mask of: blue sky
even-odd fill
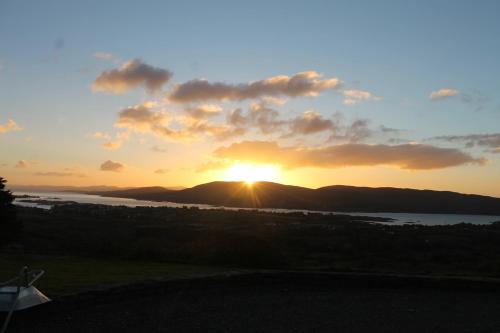
[[[106,150],[92,136],[97,130],[114,135],[118,111],[151,100],[161,101],[174,85],[197,79],[233,84],[261,80],[279,75],[292,75],[305,71],[323,73],[325,78],[336,77],[342,81],[342,89],[323,91],[316,97],[287,98],[287,103],[278,108],[282,118],[294,118],[311,109],[329,120],[335,112],[342,113],[346,125],[358,119],[368,119],[372,129],[384,126],[401,130],[398,140],[459,149],[472,156],[489,160],[485,166],[455,165],[448,183],[436,187],[500,195],[488,187],[463,188],[456,184],[459,178],[481,170],[494,178],[500,162],[499,155],[489,152],[499,147],[477,145],[473,148],[463,148],[468,139],[428,141],[431,137],[495,134],[500,133],[500,57],[500,3],[496,1],[373,1],[317,1],[289,2],[267,1],[155,1],[0,1],[0,126],[12,118],[23,130],[0,133],[1,170],[14,183],[59,183],[65,181],[87,184],[109,181],[114,184],[126,185],[132,174],[100,174],[94,170],[105,160],[119,161],[135,170],[132,177],[139,180],[150,164],[164,163],[171,172],[159,178],[143,175],[144,182],[165,185],[188,185],[218,177],[214,174],[203,175],[176,170],[193,168],[212,159],[212,150],[246,140],[278,140],[258,133],[222,142],[204,138],[197,143],[170,142],[146,133],[135,133],[120,149]],[[139,87],[118,95],[91,91],[92,82],[104,71],[118,68],[135,57],[147,64],[172,71],[173,77],[153,96]],[[401,179],[397,185],[415,186],[415,179],[422,179],[422,187],[432,187],[435,176],[427,171],[424,176],[390,167]],[[362,100],[351,106],[343,104],[342,90],[367,91],[381,100]],[[281,145],[294,145],[305,140],[310,148],[325,146],[324,137],[298,137],[293,140],[279,139]],[[81,167],[82,178],[33,175]],[[170,155],[158,157],[138,143],[146,140],[151,145],[165,145]],[[454,89],[458,94],[439,100],[429,100],[429,95],[441,89]],[[248,100],[241,102],[219,102],[224,111],[239,107],[246,109],[255,101]],[[332,172],[322,183],[343,182],[335,174],[346,170],[322,168],[319,173]],[[365,144],[388,144],[387,139],[374,134]],[[299,175],[291,176],[285,180],[318,187],[323,181],[294,181]],[[12,167],[21,160],[37,162],[32,167],[23,169]],[[93,57],[96,52],[113,54],[113,59],[104,60]],[[381,180],[371,185],[383,186],[385,181]],[[388,173],[377,165],[373,170]],[[368,171],[352,169],[366,176]],[[188,156],[186,147],[196,155]],[[223,122],[225,114],[216,119]]]

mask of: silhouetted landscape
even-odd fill
[[[219,0],[0,1],[0,333],[156,333],[295,332],[358,333],[500,333],[500,4],[500,0],[339,1]]]
[[[276,208],[327,211],[352,212],[395,212],[418,213],[469,214],[500,215],[500,198],[477,195],[464,194],[448,191],[439,191],[393,188],[373,188],[336,185],[314,189],[268,182],[256,182],[250,186],[243,182],[225,182],[217,181],[181,190],[173,190],[161,187],[147,187],[108,191],[95,191],[75,190],[84,193],[95,194],[103,196],[129,198],[143,200],[206,204],[218,206],[254,208]]]

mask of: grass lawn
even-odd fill
[[[104,260],[85,258],[81,257],[36,255],[9,255],[3,254],[0,258],[0,282],[5,281],[16,275],[23,266],[27,265],[31,268],[40,268],[45,270],[44,276],[36,283],[37,287],[49,296],[53,296],[78,291],[97,286],[128,283],[163,277],[176,277],[197,275],[221,272],[228,269],[209,267],[167,263],[119,260]]]

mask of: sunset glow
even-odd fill
[[[279,177],[280,171],[278,167],[271,165],[262,165],[240,164],[234,164],[225,171],[225,175],[224,180],[229,181],[243,181],[250,185],[258,181],[272,181],[274,182],[279,181]]]
[[[367,1],[361,18],[358,6],[347,2],[298,2],[290,9],[281,2],[232,2],[228,7],[201,1],[194,4],[156,2],[154,10],[136,1],[119,8],[109,3],[53,2],[53,8],[42,2],[9,2],[0,9],[0,162],[0,174],[13,186],[49,185],[137,187],[147,186],[190,187],[214,181],[239,180],[250,183],[261,180],[314,188],[338,184],[358,186],[418,188],[500,196],[500,96],[500,66],[498,41],[500,1],[480,4],[461,2],[461,6],[415,4],[410,10],[406,3],[392,4],[389,12],[377,4]],[[463,16],[474,12],[475,22],[464,26]],[[110,29],[109,12],[122,18]],[[147,17],[148,24],[128,24],[139,19]],[[204,29],[177,29],[187,25]],[[158,45],[148,40],[163,41]]]

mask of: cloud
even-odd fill
[[[23,129],[14,121],[15,120],[10,119],[4,124],[5,125],[0,124],[0,134],[14,131],[19,131]]]
[[[425,170],[438,169],[468,164],[483,164],[486,160],[475,158],[457,149],[441,148],[429,145],[419,144],[384,145],[382,144],[374,145],[350,143],[316,148],[286,147],[280,147],[276,142],[264,141],[245,141],[238,143],[234,143],[227,147],[220,147],[214,151],[214,156],[221,159],[236,161],[269,164],[278,164],[290,169],[305,167],[335,168],[351,166],[367,166],[386,165],[411,170]]]
[[[437,100],[441,100],[455,96],[459,94],[459,91],[455,89],[448,88],[444,88],[433,92],[429,95],[429,100],[435,101]]]
[[[198,134],[202,134],[214,137],[215,139],[220,141],[229,139],[236,136],[240,136],[244,134],[246,130],[243,128],[236,128],[222,124],[215,124],[208,122],[198,121],[191,124],[187,127],[178,133],[184,133],[184,136],[194,138]]]
[[[340,141],[344,142],[355,143],[363,141],[372,136],[374,131],[369,127],[370,121],[367,119],[358,119],[354,120],[351,124],[347,125],[342,124],[341,118],[341,114],[337,113],[336,115],[338,119],[335,124],[335,127],[332,127],[333,133],[328,139],[328,141]]]
[[[119,112],[119,117],[115,125],[117,128],[126,128],[134,131],[148,133],[152,133],[160,137],[173,140],[186,141],[193,139],[193,134],[188,131],[184,130],[170,129],[172,128],[167,127],[169,121],[166,115],[160,111],[154,111],[151,109],[153,105],[148,102],[143,104],[127,108]]]
[[[108,92],[117,94],[121,94],[138,87],[143,86],[148,92],[153,93],[161,89],[169,80],[173,75],[170,71],[152,66],[144,63],[138,59],[133,59],[124,64],[120,69],[114,69],[109,71],[105,71],[100,74],[94,82],[92,87],[94,91],[103,92]]]
[[[93,138],[106,140],[106,141],[102,143],[102,147],[106,149],[113,150],[120,148],[122,146],[123,142],[129,138],[130,134],[128,131],[123,132],[119,132],[115,134],[115,138],[113,140],[111,135],[105,132],[102,132],[98,131],[92,134]]]
[[[221,113],[223,109],[219,106],[215,105],[201,105],[199,106],[185,109],[184,111],[190,116],[195,119],[206,119],[217,115]]]
[[[247,118],[247,123],[258,128],[264,134],[268,134],[273,132],[279,129],[285,122],[278,120],[279,112],[261,103],[253,103],[250,107],[249,114]]]
[[[100,169],[102,171],[103,171],[122,172],[125,168],[123,164],[109,160],[108,160],[101,164]]]
[[[345,136],[349,142],[359,142],[364,140],[372,136],[372,131],[369,127],[369,123],[370,121],[366,119],[357,119],[348,127],[346,131]]]
[[[86,177],[86,175],[81,173],[65,172],[38,172],[34,174],[35,176],[54,177],[76,177],[81,178]]]
[[[229,162],[225,161],[209,161],[197,167],[196,170],[197,173],[201,173],[207,171],[217,169],[223,169],[229,166],[230,164]]]
[[[94,138],[99,139],[110,139],[110,135],[108,133],[99,131],[97,131],[92,134],[93,139]]]
[[[115,125],[116,127],[121,128],[127,128],[132,129],[136,131],[145,132],[151,131],[153,127],[162,125],[168,121],[166,115],[160,112],[156,112],[151,110],[150,106],[148,103],[126,108],[119,112],[119,118]]]
[[[19,160],[15,166],[15,168],[24,169],[29,167],[29,163],[28,162],[24,160],[20,160],[20,162]]]
[[[109,150],[113,150],[118,149],[122,146],[123,142],[124,141],[117,140],[115,141],[108,141],[103,143],[102,146],[104,148]]]
[[[398,135],[405,131],[404,130],[388,127],[381,125],[380,127],[380,131],[385,134],[394,135]]]
[[[368,127],[369,121],[365,119],[359,119],[354,121],[349,125],[344,125],[342,121],[342,116],[340,112],[336,112],[332,119],[325,118],[323,115],[314,111],[307,111],[297,117],[290,119],[280,119],[278,111],[268,107],[262,103],[253,103],[247,114],[238,108],[229,113],[227,119],[227,123],[231,126],[242,129],[246,132],[252,128],[256,128],[263,134],[282,134],[283,138],[295,136],[313,135],[325,132],[331,132],[330,140],[337,140],[353,142],[361,141],[371,136],[373,131]]]
[[[153,172],[156,174],[164,174],[170,171],[169,169],[158,169]]]
[[[287,103],[287,99],[283,98],[274,97],[270,96],[266,96],[262,98],[262,102],[266,104],[270,104],[278,106],[282,106]]]
[[[180,125],[180,127],[174,128],[169,127],[170,120],[162,111],[153,111],[147,103],[122,110],[119,114],[119,118],[115,126],[121,128],[127,128],[131,130],[140,132],[151,133],[162,138],[177,141],[192,141],[198,139],[200,135],[204,135],[211,136],[218,140],[223,140],[243,134],[245,130],[240,128],[234,128],[225,124],[217,124],[209,122],[205,120],[211,113],[217,113],[221,111],[217,106],[201,106],[189,110],[196,117],[181,117],[177,118],[178,123],[173,125]]]
[[[163,147],[157,146],[156,145],[151,147],[151,151],[159,153],[166,153],[167,151],[167,149]]]
[[[469,92],[463,92],[460,94],[461,100],[463,103],[474,108],[474,111],[482,111],[485,107],[488,102],[491,99],[484,95],[480,91],[476,89]]]
[[[320,114],[313,111],[305,111],[302,115],[295,118],[290,121],[289,125],[292,135],[307,135],[325,131],[331,131],[336,129],[337,127],[332,120],[326,119]]]
[[[341,92],[344,97],[343,104],[346,105],[354,105],[358,103],[360,101],[379,101],[383,98],[373,95],[371,92],[362,90],[345,90]]]
[[[491,134],[477,134],[461,135],[439,136],[431,138],[430,140],[437,140],[449,142],[453,143],[454,142],[459,142],[464,143],[465,147],[469,148],[477,146],[491,148],[495,150],[500,149],[500,133],[493,133]]]
[[[106,52],[95,52],[92,56],[97,59],[102,60],[110,60],[114,59],[114,55],[112,53]]]
[[[247,114],[246,114],[240,109],[235,109],[228,115],[227,120],[228,124],[236,128],[239,128],[243,134],[247,130],[254,127],[259,129],[261,133],[266,134],[274,133],[281,130],[281,127],[286,124],[287,121],[279,120],[279,112],[276,110],[268,107],[262,103],[252,103]]]
[[[340,87],[340,80],[336,78],[322,79],[322,75],[314,71],[308,71],[295,74],[292,76],[281,75],[262,80],[247,83],[235,84],[228,84],[219,82],[212,83],[206,80],[199,79],[176,85],[168,97],[169,101],[180,103],[213,100],[217,100],[221,101],[228,100],[239,101],[248,99],[252,99],[268,97],[287,97],[310,96],[317,96],[320,92],[330,89],[336,89]]]

